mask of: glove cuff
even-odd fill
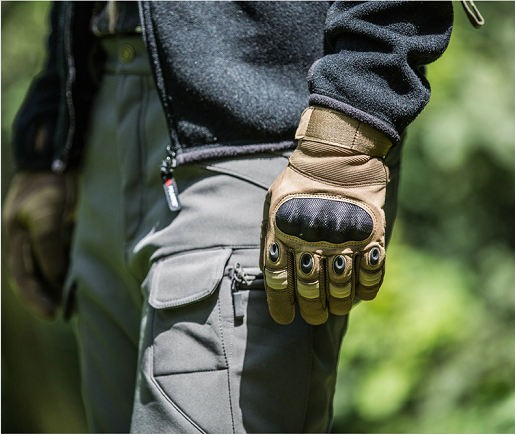
[[[298,128],[296,132],[295,139],[302,139],[331,144],[354,150],[366,155],[384,158],[392,145],[391,140],[384,134],[369,125],[364,123],[341,112],[321,106],[311,106],[304,110]]]

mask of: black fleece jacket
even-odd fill
[[[294,133],[303,110],[310,104],[318,104],[342,111],[384,132],[395,142],[428,102],[431,89],[422,72],[425,65],[437,59],[448,46],[453,22],[453,11],[451,2],[187,2],[138,2],[143,34],[155,79],[169,126],[171,146],[177,150],[178,163],[294,147]],[[49,39],[49,56],[45,70],[36,78],[16,119],[14,127],[15,160],[18,168],[51,168],[58,171],[78,163],[95,83],[87,53],[94,45],[94,38],[88,29],[93,5],[89,2],[57,2],[52,13],[52,33]],[[34,137],[39,126],[45,127],[48,134],[44,149],[34,149]]]

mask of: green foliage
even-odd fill
[[[10,138],[10,126],[34,76],[41,70],[45,57],[45,43],[48,31],[47,18],[49,6],[49,2],[2,2],[2,39],[1,43],[2,61],[2,143],[8,142]]]

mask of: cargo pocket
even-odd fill
[[[153,354],[152,376],[162,393],[183,416],[202,431],[211,432],[233,432],[229,384],[227,344],[231,341],[231,328],[223,325],[222,314],[224,307],[223,298],[219,297],[220,287],[226,265],[232,252],[231,248],[220,248],[186,252],[170,256],[160,260],[154,264],[145,285],[149,292],[150,318],[147,325],[152,328],[150,337],[153,342],[151,346]]]

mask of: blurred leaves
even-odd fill
[[[49,2],[4,2],[2,4],[2,19],[1,24],[2,38],[1,42],[2,62],[2,70],[1,74],[2,86],[2,144],[8,142],[10,138],[10,127],[17,111],[27,91],[33,77],[41,70],[45,57],[45,46],[48,30],[47,16],[49,11]]]

